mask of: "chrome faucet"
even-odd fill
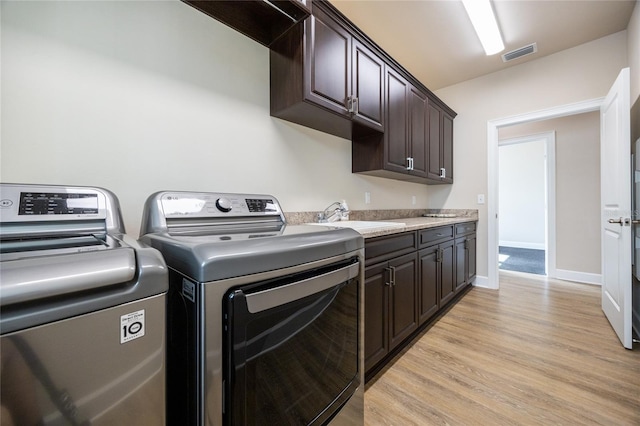
[[[317,214],[317,219],[318,223],[326,223],[333,222],[341,220],[348,220],[349,216],[349,210],[345,200],[341,202],[335,202],[330,205],[322,212]]]

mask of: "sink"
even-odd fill
[[[309,223],[312,225],[317,225],[333,227],[347,228],[351,228],[357,231],[362,230],[370,231],[375,230],[382,230],[398,228],[402,228],[407,225],[404,223],[393,222],[379,221],[335,221],[337,222],[323,223]]]

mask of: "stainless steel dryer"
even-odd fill
[[[160,192],[149,197],[144,210],[140,241],[162,251],[170,271],[170,284],[168,310],[168,423],[174,425],[282,425],[363,424],[362,299],[363,237],[353,230],[301,225],[289,226],[277,200],[269,195],[186,192]]]
[[[35,185],[0,184],[0,397],[2,425],[165,425],[165,320],[168,277],[165,263],[157,250],[141,247],[137,241],[125,235],[118,202],[114,194],[99,188]]]

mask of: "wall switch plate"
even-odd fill
[[[483,194],[478,194],[477,197],[477,204],[485,204],[485,195]]]
[[[417,196],[413,195],[411,201],[412,205],[416,205],[417,199],[416,201],[416,197]]]
[[[365,192],[365,204],[370,204],[371,202],[371,196],[370,192]]]

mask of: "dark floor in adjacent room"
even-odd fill
[[[503,270],[522,272],[541,275],[545,275],[545,250],[530,249],[509,247],[499,246],[499,268]]]

